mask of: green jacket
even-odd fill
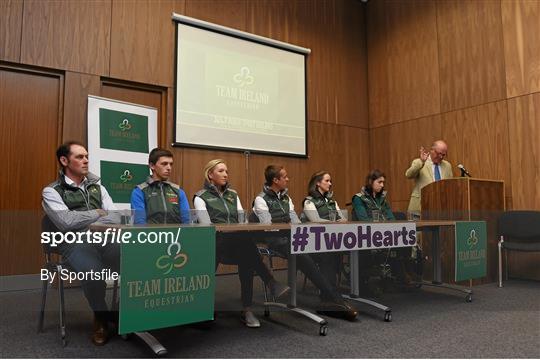
[[[156,224],[168,224],[189,223],[189,205],[185,193],[178,185],[168,181],[155,181],[151,176],[143,183],[136,186],[131,195],[131,207],[135,212],[135,224],[151,223]]]
[[[65,181],[64,173],[60,170],[59,179],[48,186],[51,187],[58,192],[67,207],[73,211],[79,211],[94,210],[102,208],[102,199],[101,188],[98,182],[100,178],[90,173],[87,176],[87,183],[84,189],[74,186],[68,185]]]
[[[271,218],[271,223],[291,223],[290,208],[290,199],[288,195],[288,191],[286,189],[278,194],[271,189],[265,185],[262,192],[257,196],[264,199],[268,207]]]
[[[205,202],[207,211],[209,215],[211,222],[215,224],[224,223],[238,223],[238,212],[237,208],[238,204],[238,196],[235,190],[230,189],[227,184],[225,191],[221,195],[216,187],[208,182],[205,181],[204,188],[196,193],[195,195],[201,198]]]
[[[317,210],[319,217],[322,219],[330,220],[330,211],[336,212],[336,221],[342,218],[340,213],[337,210],[336,203],[333,199],[333,193],[331,192],[327,193],[323,196],[320,192],[316,192],[311,194],[304,199],[303,205],[307,199],[312,202],[315,206]]]
[[[353,207],[352,221],[373,221],[373,211],[379,211],[383,218],[383,220],[395,220],[395,218],[388,203],[386,196],[388,192],[383,191],[374,198],[371,192],[364,187],[363,187],[360,192],[354,195],[352,199]]]

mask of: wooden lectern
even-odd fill
[[[480,220],[486,221],[487,225],[487,276],[479,281],[475,280],[475,284],[497,282],[497,218],[505,209],[505,198],[504,181],[490,180],[461,177],[442,180],[432,183],[421,189],[422,220],[465,220],[469,221]],[[454,233],[441,234],[442,243],[441,245],[443,257],[443,281],[454,284]],[[430,254],[429,249],[424,248],[424,254]]]

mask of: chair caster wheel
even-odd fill
[[[322,336],[326,336],[328,332],[328,326],[326,325],[321,325],[319,331],[319,335]]]
[[[468,303],[472,302],[472,295],[470,294],[466,296],[466,302],[470,302]]]
[[[384,319],[385,322],[391,322],[392,320],[392,313],[390,312],[385,312]]]

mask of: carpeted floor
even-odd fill
[[[272,312],[270,318],[263,318],[262,308],[256,308],[263,327],[249,330],[239,320],[239,298],[238,281],[236,276],[217,277],[216,296],[216,307],[218,314],[216,321],[206,326],[193,325],[170,328],[152,332],[168,350],[170,358],[373,358],[540,358],[540,282],[510,280],[501,290],[493,284],[474,287],[473,303],[466,303],[463,294],[440,289],[424,288],[405,292],[393,291],[385,293],[380,301],[393,309],[393,322],[385,323],[381,312],[363,305],[357,305],[362,314],[357,322],[350,322],[330,317],[328,336],[318,336],[318,325],[294,314],[281,311]],[[66,293],[67,325],[69,340],[67,347],[61,348],[58,332],[57,296],[55,292],[49,291],[44,333],[36,334],[37,314],[40,298],[40,291],[0,292],[0,354],[2,358],[11,357],[83,358],[152,357],[153,353],[140,340],[133,338],[126,341],[116,336],[105,347],[95,347],[90,343],[91,315],[80,289],[68,289]],[[299,293],[299,304],[311,309],[319,302],[313,288]],[[260,283],[256,280],[256,301],[262,302]],[[286,272],[278,272],[279,278],[284,279]]]

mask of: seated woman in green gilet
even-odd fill
[[[303,214],[309,222],[332,222],[336,221],[341,222],[346,220],[342,215],[338,204],[333,198],[331,174],[326,171],[319,171],[312,175],[308,185],[308,195],[303,202]],[[329,252],[325,253],[313,254],[319,267],[320,271],[327,279],[337,292],[337,276],[340,270],[340,264],[341,258],[340,253]],[[330,311],[327,315],[332,315]]]
[[[352,199],[353,208],[352,221],[381,221],[396,220],[387,199],[387,192],[384,188],[386,178],[384,173],[377,169],[373,169],[366,177],[365,184],[362,188],[359,193],[355,194]],[[411,249],[406,247],[393,250],[384,251],[384,265],[391,264],[391,272],[395,274],[400,281],[407,283],[412,282],[409,273]],[[366,282],[369,275],[369,267],[377,267],[381,264],[375,264],[373,260],[376,256],[372,256],[368,253],[365,253],[360,262],[362,265],[360,272],[361,286],[363,281]]]
[[[240,234],[229,234],[217,233],[216,240],[216,268],[219,263],[234,264],[238,265],[238,272],[241,286],[242,314],[242,321],[249,327],[253,328],[260,327],[260,323],[251,310],[253,294],[253,276],[255,271],[269,288],[272,295],[279,297],[287,292],[289,287],[277,282],[262,261],[255,243],[250,239],[246,239]],[[244,211],[240,202],[237,192],[229,187],[227,166],[223,160],[217,159],[209,162],[204,168],[204,188],[196,193],[194,197],[194,207],[197,212],[198,222],[202,224],[223,224],[244,222],[243,217]]]

